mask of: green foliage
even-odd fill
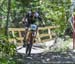
[[[45,0],[47,1],[42,1],[42,5],[40,5],[40,9],[41,7],[45,17],[46,19],[47,17],[46,21],[47,23],[47,19],[49,19],[53,21],[51,22],[55,25],[59,25],[60,27],[58,31],[61,33],[61,32],[65,32],[64,31],[67,26],[68,22],[69,15],[70,17],[69,11],[71,3],[71,1],[69,0],[63,1],[65,0],[56,0],[58,1],[54,0]],[[46,3],[45,4],[45,2],[46,2]]]
[[[12,43],[11,43],[8,41],[6,36],[0,36],[0,41],[1,39],[0,46],[0,51],[11,56],[13,56],[16,50],[16,46]]]
[[[71,0],[56,0],[58,1],[54,0],[43,0],[45,1],[41,0],[11,0],[11,6],[10,19],[11,17],[9,24],[10,27],[20,27],[23,25],[20,26],[19,23],[22,19],[22,18],[28,10],[32,8],[32,9],[37,10],[39,10],[43,19],[44,22],[45,20],[46,25],[60,25],[60,30],[62,33],[65,28],[67,23],[67,21],[69,17],[70,16],[69,11],[71,4]],[[2,15],[6,16],[7,14],[7,6],[6,5],[7,1],[5,1],[5,2],[2,7],[2,8],[5,12],[5,14],[2,10],[1,13]],[[5,22],[5,20],[2,21]],[[2,3],[2,0],[1,1]]]
[[[52,25],[58,25],[61,27],[53,31],[59,34],[63,34],[64,30],[69,26],[67,26],[69,17],[70,17],[70,12],[71,0],[11,0],[11,10],[9,16],[10,14],[9,19],[9,27],[22,27],[24,26],[19,24],[19,23],[22,19],[26,13],[26,12],[32,8],[34,10],[39,10],[40,13],[42,17],[42,19],[45,23],[45,24],[49,26]],[[8,42],[7,37],[3,34],[5,34],[5,29],[4,29],[6,25],[7,15],[7,6],[8,0],[0,0],[0,16],[4,16],[2,17],[4,18],[0,19],[0,28],[1,26],[0,31],[0,64],[9,64],[13,63],[11,64],[16,64],[13,60],[12,58],[10,61],[10,57],[11,59],[13,55],[14,57],[16,47],[15,46],[14,44]],[[46,32],[48,31],[43,31]]]
[[[0,35],[0,63],[3,64],[11,64],[12,61],[12,64],[15,64],[15,61],[13,59],[14,54],[15,56],[16,50],[16,46],[12,43],[10,43],[7,39],[7,37],[2,35],[1,37]]]

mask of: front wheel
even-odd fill
[[[27,35],[27,43],[26,50],[26,54],[30,55],[31,54],[31,50],[33,43],[33,39],[32,32],[29,32]]]

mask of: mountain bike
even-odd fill
[[[26,44],[27,42],[26,50],[26,54],[30,55],[31,54],[31,50],[32,46],[35,41],[37,30],[37,25],[33,24],[31,24],[31,25],[26,36]]]

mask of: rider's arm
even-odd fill
[[[45,22],[42,20],[41,16],[38,16],[39,21],[42,23],[42,26],[45,26]]]
[[[41,14],[40,16],[39,12],[35,12],[34,16],[35,14],[35,19],[36,17],[39,21],[40,22],[42,23],[38,26],[44,26],[45,24],[43,20],[42,19]]]
[[[25,24],[27,21],[27,19],[28,15],[27,15],[25,16],[24,16],[21,23]]]
[[[18,23],[21,24],[25,22],[25,17],[23,17],[21,21]]]

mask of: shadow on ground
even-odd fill
[[[17,60],[17,64],[75,64],[75,54],[74,53],[70,53],[69,51],[69,53],[65,52],[61,53],[63,52],[46,52],[48,53],[35,54],[31,54],[31,56],[28,56],[24,54],[17,54],[15,57],[16,62]]]

